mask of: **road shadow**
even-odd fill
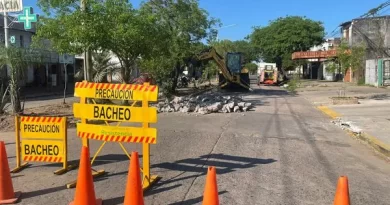
[[[11,177],[12,179],[20,177],[23,177],[25,175],[12,175]]]
[[[186,200],[184,201],[172,203],[168,204],[170,205],[191,205],[196,204],[202,202],[203,198],[203,196],[202,196],[195,198]],[[219,194],[217,195],[222,195],[228,192],[226,191],[221,191],[217,193]]]
[[[53,187],[45,189],[38,190],[27,192],[23,192],[22,194],[21,201],[23,201],[25,199],[32,198],[38,196],[44,195],[56,192],[64,190],[66,190],[66,186],[64,185],[61,186]]]
[[[181,186],[181,184],[176,184],[171,186],[159,188],[153,188],[144,192],[144,197],[160,193],[165,191],[169,191],[170,190]],[[119,196],[121,197],[116,197],[108,199],[105,199],[103,202],[104,204],[115,205],[123,204],[124,200],[124,196]],[[125,193],[124,191],[123,193]]]
[[[162,181],[161,180],[155,185],[145,192],[144,191],[144,196],[149,196],[174,189],[183,186],[179,183],[170,185],[169,184],[180,181],[194,178],[207,174],[207,167],[204,165],[211,166],[217,166],[217,174],[225,174],[234,171],[238,169],[242,169],[254,167],[258,165],[272,163],[277,161],[273,159],[264,159],[245,157],[236,156],[221,154],[211,154],[209,155],[204,155],[197,158],[192,158],[180,160],[176,161],[172,163],[165,163],[155,164],[150,167],[153,168],[162,168],[170,170],[179,171],[183,171],[182,173],[176,176],[166,180]],[[122,196],[103,200],[105,204],[116,205],[123,204],[124,200],[124,196]],[[204,196],[201,196],[196,198],[190,199],[180,202],[173,203],[170,205],[176,205],[180,204],[187,205],[195,204],[201,202]],[[124,175],[129,172],[125,171],[111,174],[109,173],[104,177],[95,179],[95,181],[99,181],[104,180],[112,176],[119,175]],[[196,173],[191,175],[180,177],[188,172],[194,172]],[[220,191],[219,195],[226,193],[228,191]],[[218,160],[225,160],[223,161],[216,161]]]
[[[161,168],[170,170],[188,172],[203,173],[207,173],[207,166],[216,166],[218,174],[224,174],[232,172],[239,169],[245,169],[254,167],[258,165],[272,163],[277,161],[273,159],[265,159],[255,158],[236,156],[221,154],[211,154],[209,155],[204,155],[197,158],[191,158],[180,160],[173,162],[167,162],[151,165],[151,168]]]
[[[208,166],[215,166],[217,171],[217,175],[226,174],[241,169],[246,169],[255,167],[259,165],[269,164],[277,161],[273,159],[265,159],[245,157],[228,155],[224,154],[208,154],[210,155],[205,155],[195,158],[191,158],[179,160],[171,163],[167,162],[156,164],[151,165],[151,168],[160,168],[168,170],[177,171],[181,172],[181,173],[171,178],[165,180],[161,180],[155,187],[157,190],[160,187],[165,187],[169,184],[174,183],[179,183],[184,180],[193,179],[207,174]],[[193,199],[183,204],[190,204],[197,199]],[[190,175],[184,175],[187,173],[194,173]],[[169,186],[171,189],[176,187]]]
[[[96,166],[103,165],[120,162],[125,161],[130,159],[124,154],[108,154],[106,155],[97,156],[92,166]],[[35,167],[61,167],[62,165],[62,163],[53,163],[51,164],[46,164],[34,166]],[[68,161],[69,166],[70,165],[78,165],[80,160],[78,158],[77,160],[74,160]],[[142,155],[139,155],[139,158],[142,158]],[[90,160],[91,162],[93,157],[91,157]]]

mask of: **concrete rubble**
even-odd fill
[[[249,111],[253,107],[252,103],[246,102],[239,96],[224,96],[220,94],[211,92],[213,93],[207,93],[196,96],[182,97],[175,97],[172,101],[166,100],[155,105],[159,113],[179,112],[186,113],[197,113],[203,115],[213,113],[222,113],[241,112],[245,112]]]
[[[361,129],[353,123],[354,122],[344,120],[340,118],[336,118],[338,119],[332,121],[332,123],[333,123],[338,126],[344,130],[348,130],[355,134],[360,134],[362,133],[362,129]]]

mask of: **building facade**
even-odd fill
[[[302,59],[306,59],[308,63],[304,65],[297,68],[293,73],[298,74],[303,78],[308,79],[314,79],[321,80],[334,81],[342,79],[343,75],[340,70],[338,65],[334,64],[334,59],[336,56],[336,50],[338,46],[342,43],[340,38],[329,38],[324,40],[322,44],[314,46],[307,51],[296,52],[292,54],[292,60]]]
[[[40,50],[36,49],[35,51],[40,53],[38,55],[42,56],[42,61],[35,63],[31,63],[25,70],[25,74],[20,81],[21,86],[32,87],[43,87],[50,88],[63,87],[65,82],[65,68],[66,66],[67,79],[68,83],[73,83],[75,68],[74,64],[66,64],[60,63],[60,55],[54,52],[46,50]],[[8,31],[10,40],[8,39],[9,46],[13,46],[27,48],[31,46],[33,37],[36,31],[34,23],[31,30],[24,30],[24,24],[17,22],[17,17],[9,16],[9,27]],[[5,42],[4,31],[4,16],[0,14],[0,43],[4,46]],[[6,81],[10,71],[3,67],[0,71],[0,78],[2,81]],[[44,43],[50,46],[50,43],[47,41]],[[11,42],[11,37],[14,38],[14,42]]]
[[[370,80],[368,81],[372,82],[372,62],[378,62],[379,59],[390,58],[390,16],[381,16],[377,17],[373,17],[354,19],[350,21],[340,24],[342,37],[344,41],[348,42],[349,46],[364,46],[366,50],[364,58],[362,61],[363,69],[353,69],[357,71],[347,70],[345,81],[350,82],[355,82],[361,79]],[[369,77],[364,76],[369,73],[371,73]],[[366,73],[366,69],[369,69],[370,71]]]

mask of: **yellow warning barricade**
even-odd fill
[[[158,95],[158,87],[154,85],[149,85],[147,82],[142,85],[134,84],[119,84],[95,83],[84,81],[75,83],[75,89],[74,96],[80,97],[80,103],[74,103],[73,108],[74,117],[81,119],[81,123],[77,123],[77,135],[83,140],[83,146],[89,147],[89,139],[98,140],[103,141],[101,145],[93,157],[91,163],[92,164],[104,146],[108,142],[117,142],[130,160],[130,155],[125,148],[122,143],[142,143],[143,156],[143,166],[141,170],[143,177],[143,190],[147,189],[160,178],[156,175],[150,175],[150,144],[157,144],[157,132],[156,128],[150,128],[149,123],[157,123],[157,109],[148,106],[150,101],[157,101]],[[120,100],[131,101],[132,105],[125,106],[110,104],[97,104],[95,99]],[[101,120],[105,121],[105,125],[96,125],[91,123],[87,123],[87,120]],[[121,123],[142,123],[142,127],[126,126],[120,126]],[[105,170],[99,170],[92,173],[94,177],[105,174]],[[76,186],[76,181],[67,184],[67,188],[72,188]],[[93,102],[92,104],[87,104],[87,99]],[[142,102],[141,106],[136,106],[138,102]],[[118,122],[114,125],[110,125],[110,122]]]
[[[33,116],[16,116],[15,119],[16,143],[16,152],[17,164],[15,169],[11,170],[12,174],[20,171],[28,166],[28,162],[39,162],[60,163],[64,164],[62,168],[54,172],[55,174],[59,175],[78,167],[74,165],[68,165],[67,156],[67,126],[66,117]]]

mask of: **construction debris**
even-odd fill
[[[165,102],[160,102],[155,106],[160,114],[162,112],[166,113],[171,112],[194,113],[198,113],[203,115],[211,113],[220,113],[241,112],[245,112],[249,111],[253,107],[252,103],[246,102],[241,98],[237,96],[224,96],[217,93],[212,92],[210,93],[204,94],[196,96],[182,97],[176,97],[170,101],[165,99]]]
[[[340,118],[335,119],[337,120],[332,121],[334,124],[338,126],[344,130],[348,130],[355,134],[360,134],[362,133],[362,129],[361,129],[353,123],[354,122],[344,120]]]

